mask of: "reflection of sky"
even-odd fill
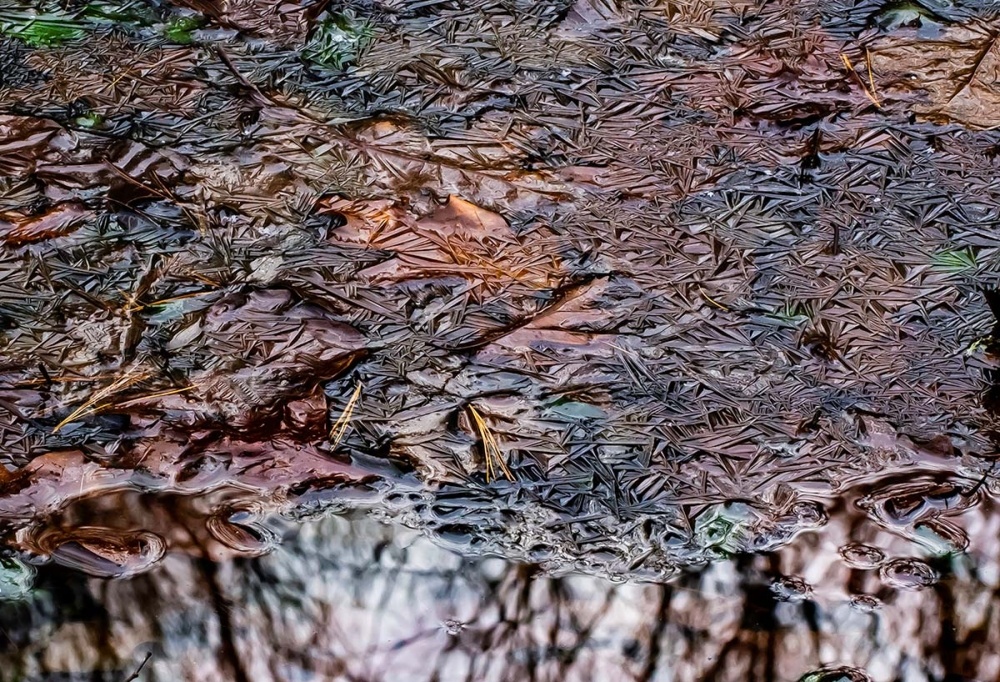
[[[724,561],[683,575],[671,584],[618,583],[587,575],[545,576],[532,567],[493,558],[463,558],[418,533],[363,517],[333,517],[304,524],[269,556],[210,564],[186,552],[174,552],[153,571],[128,580],[102,581],[42,568],[34,598],[29,604],[7,603],[0,612],[7,635],[20,643],[5,648],[0,666],[35,681],[56,673],[81,673],[103,669],[130,674],[147,651],[155,652],[141,678],[152,680],[523,680],[795,680],[823,666],[863,666],[874,680],[937,680],[950,670],[961,675],[947,679],[995,679],[1000,673],[1000,655],[993,653],[1000,634],[994,594],[998,575],[997,553],[982,553],[1000,533],[1000,520],[977,507],[960,518],[972,541],[970,553],[954,559],[936,559],[905,536],[874,525],[855,511],[834,510],[829,524],[817,533],[805,533],[776,554]],[[837,550],[852,541],[880,547],[889,558],[922,557],[940,573],[953,573],[925,590],[891,589],[877,570],[850,569]],[[873,614],[851,605],[851,597],[862,593],[882,601]],[[803,578],[808,585],[774,584],[779,576]]]

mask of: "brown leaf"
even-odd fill
[[[20,217],[8,215],[0,219],[0,239],[11,245],[26,244],[69,234],[94,213],[78,202],[65,202],[58,205],[41,215],[37,216]]]

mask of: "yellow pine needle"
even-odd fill
[[[162,391],[134,398],[117,405],[117,407],[126,407],[145,401],[159,398],[194,390],[197,386],[189,386],[180,388]],[[103,405],[100,409],[111,406],[109,405]]]
[[[359,382],[350,398],[346,407],[331,428],[330,433],[330,439],[333,449],[338,447],[346,432],[349,426],[353,412],[360,398],[363,384]]]
[[[203,292],[198,292],[162,299],[145,304],[142,306],[146,308],[159,306],[178,301],[190,299],[208,295],[217,292],[213,291],[205,291]]]
[[[96,392],[86,402],[58,424],[53,430],[53,434],[58,433],[65,425],[74,421],[81,416],[93,412],[93,407],[105,398],[129,387],[151,376],[152,372],[135,373],[137,368],[133,367],[120,378],[108,386]]]
[[[718,308],[725,311],[729,311],[728,307],[716,301],[709,296],[699,284],[699,290],[704,299],[706,299],[709,303]]]
[[[139,294],[133,294],[120,289],[117,290],[125,300],[125,306],[121,311],[130,316],[132,313],[143,309],[143,305],[137,303]]]
[[[877,108],[881,109],[881,103],[875,95],[873,90],[874,84],[871,68],[870,59],[866,50],[866,59],[868,63],[868,71],[869,79],[872,84],[872,89],[869,88],[856,72],[853,65],[848,56],[844,52],[840,55],[845,66],[848,71],[854,78],[861,87],[867,97]]]
[[[104,379],[113,378],[114,375],[101,375],[90,377],[50,377],[46,379],[42,378],[24,380],[14,385],[14,389],[26,386],[32,386],[53,383],[83,383],[103,380]]]
[[[120,403],[115,403],[111,402],[97,405],[86,411],[85,415],[96,414],[112,408],[117,409],[131,406],[145,401],[193,390],[195,386],[182,387],[184,388],[167,390],[137,397]]]
[[[871,56],[869,51],[866,47],[865,56],[866,54],[866,64],[868,72],[870,86],[871,88],[872,98],[877,107],[881,108],[881,105],[877,95],[876,88],[873,76],[873,72],[871,64]]]
[[[495,436],[490,430],[485,421],[480,414],[473,406],[469,406],[469,410],[483,443],[484,455],[486,470],[486,482],[490,483],[497,478],[493,461],[495,459],[505,477],[511,482],[515,480],[505,462],[498,442]]]

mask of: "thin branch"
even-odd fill
[[[145,657],[138,667],[124,682],[132,682],[138,679],[141,672],[145,666],[152,656],[152,652],[147,652]]]

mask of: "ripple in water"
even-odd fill
[[[149,570],[165,555],[166,543],[159,535],[145,531],[128,531],[99,527],[80,527],[66,530],[52,529],[41,532],[29,543],[41,554],[48,555],[58,564],[81,571],[94,577],[119,578],[131,576]]]
[[[799,682],[871,682],[871,677],[862,669],[844,666],[845,667],[827,668],[806,674],[799,679]]]
[[[948,480],[940,480],[940,476],[921,475],[901,481],[886,481],[878,489],[858,500],[857,506],[868,513],[871,518],[885,527],[909,527],[918,522],[925,521],[942,513],[957,514],[979,503],[980,493],[972,493],[964,482]]]
[[[927,564],[917,559],[895,559],[883,565],[880,571],[880,577],[885,584],[898,589],[913,590],[918,590],[926,588],[934,584],[938,579],[936,572]]]
[[[212,515],[206,522],[207,529],[216,540],[226,547],[244,556],[259,556],[269,553],[279,544],[279,539],[275,533],[259,524],[254,522],[255,516],[250,512],[243,510],[235,510],[226,508]]]
[[[872,595],[863,594],[853,596],[851,600],[851,606],[855,609],[863,613],[872,613],[878,611],[882,606],[882,602],[876,597]]]
[[[880,549],[867,545],[859,543],[853,543],[841,547],[839,551],[846,564],[851,567],[856,569],[867,570],[879,567],[885,560],[885,554]]]
[[[799,602],[804,601],[812,596],[812,588],[804,579],[797,577],[783,577],[774,581],[771,586],[771,590],[775,597],[778,601],[795,602]]]

